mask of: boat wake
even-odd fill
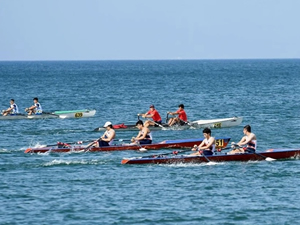
[[[159,166],[170,167],[203,167],[208,166],[223,165],[226,163],[224,162],[209,162],[207,163],[184,163],[168,164],[159,164]]]
[[[76,165],[95,165],[106,164],[106,162],[105,161],[93,160],[87,160],[83,159],[79,160],[67,160],[59,159],[55,159],[49,162],[45,162],[47,163],[42,164],[42,166],[47,167],[53,166]]]
[[[5,149],[0,149],[0,153],[7,153],[11,152],[11,150]]]

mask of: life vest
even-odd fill
[[[113,125],[114,130],[115,129],[122,129],[123,128],[124,129],[128,127],[123,123],[121,124],[119,124]]]

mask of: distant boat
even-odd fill
[[[175,130],[192,129],[196,129],[208,127],[211,128],[226,128],[240,125],[243,119],[243,117],[232,117],[230,118],[213,119],[205,120],[198,120],[190,122],[188,122],[184,125],[180,126],[176,125],[170,127],[168,124],[162,124],[159,126],[149,126],[150,131],[159,130]],[[121,124],[117,124],[113,125],[113,128],[117,131],[129,131],[138,130],[138,129],[135,125],[135,124],[126,125],[123,123]],[[94,131],[105,131],[105,128],[101,127],[99,127],[94,129]]]
[[[96,111],[97,110],[91,110],[85,109],[83,110],[76,110],[64,111],[44,112],[41,114],[31,114],[33,115],[20,114],[10,115],[10,114],[6,116],[0,116],[0,120],[9,120],[28,119],[39,119],[58,118],[64,119],[69,118],[78,118],[91,117],[95,115]]]

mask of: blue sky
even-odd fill
[[[238,59],[261,58],[300,58],[300,31],[299,27],[300,15],[300,1],[294,0],[189,0],[182,1],[174,0],[154,0],[148,1],[136,0],[14,0],[0,0],[0,60],[71,60],[152,59]]]

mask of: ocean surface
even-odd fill
[[[45,111],[85,109],[97,109],[96,115],[91,118],[68,119],[18,120],[0,120],[0,224],[187,224],[300,224],[300,186],[300,160],[245,162],[229,162],[212,164],[142,165],[121,165],[121,158],[155,154],[155,151],[144,153],[133,151],[103,153],[23,154],[26,148],[43,144],[54,144],[58,141],[72,142],[97,139],[102,133],[92,131],[107,122],[134,124],[137,120],[137,113],[147,112],[150,104],[154,104],[164,120],[168,111],[176,111],[179,104],[183,103],[190,121],[194,120],[243,116],[243,123],[236,127],[211,130],[214,137],[228,136],[237,143],[243,135],[243,126],[250,124],[258,139],[258,152],[271,148],[300,148],[300,59],[290,60],[198,60],[148,61],[70,61],[0,62],[0,109],[9,108],[9,99],[14,98],[22,113],[27,106],[32,106],[32,97],[38,97]],[[202,130],[179,130],[153,131],[154,142],[170,139],[197,138],[203,137]],[[136,132],[117,132],[117,139],[130,139]],[[166,152],[173,150],[160,150]]]

